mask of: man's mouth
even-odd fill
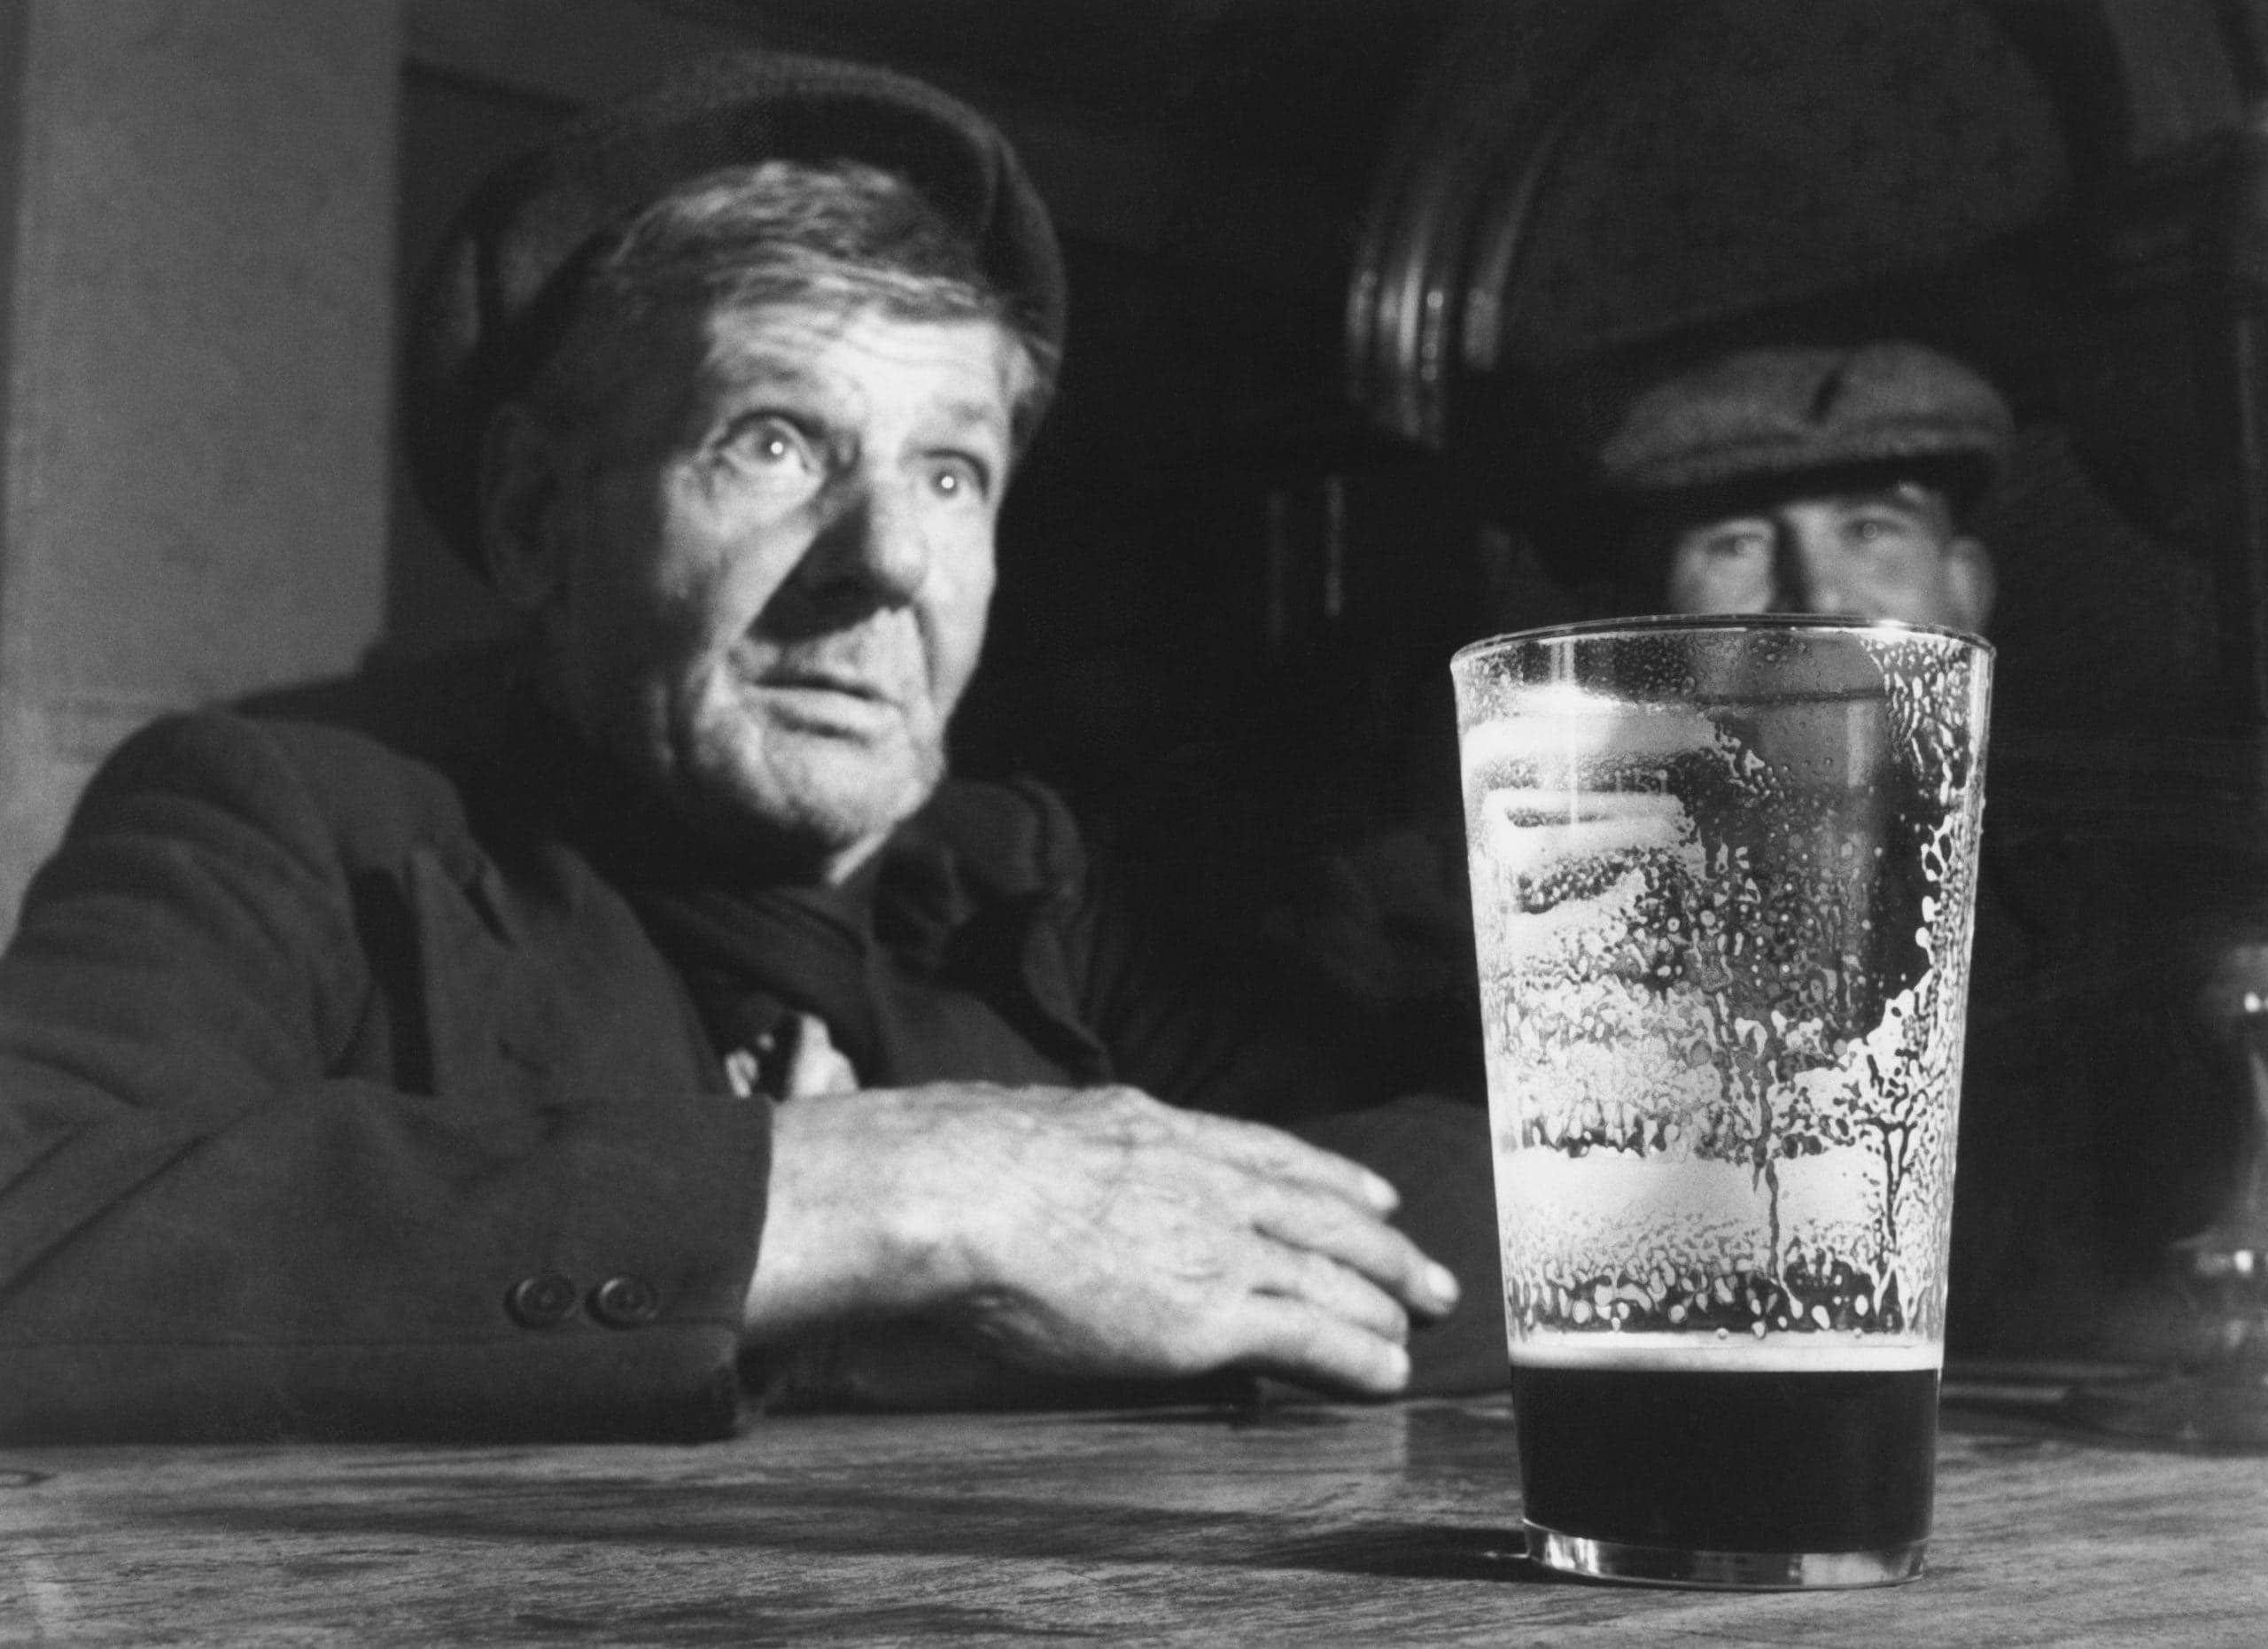
[[[775,669],[758,678],[757,686],[778,690],[832,693],[882,704],[895,704],[895,696],[872,680],[851,673],[817,669]]]
[[[750,683],[768,706],[765,713],[779,726],[832,738],[871,739],[903,716],[902,699],[873,677],[853,670],[821,667],[774,667],[751,678]]]

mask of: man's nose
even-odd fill
[[[901,487],[867,481],[847,487],[825,523],[805,562],[805,580],[821,599],[836,605],[902,606],[912,601],[928,578],[929,554],[924,525],[915,502]]]
[[[1859,595],[1849,587],[1842,557],[1822,534],[1800,524],[1783,524],[1775,536],[1773,602],[1768,611],[1783,613],[1842,617],[1863,617]]]

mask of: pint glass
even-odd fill
[[[1853,1586],[1918,1575],[1930,1527],[1955,1134],[1992,653],[1971,635],[1902,624],[1746,618],[1596,624],[1505,636],[1468,646],[1453,660],[1523,1505],[1530,1555],[1550,1567],[1632,1582],[1736,1587]]]

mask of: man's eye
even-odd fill
[[[929,480],[933,492],[944,499],[958,502],[981,502],[989,494],[990,471],[982,464],[965,456],[947,455],[931,459]]]
[[[1909,525],[1903,518],[1886,515],[1869,515],[1853,517],[1845,526],[1846,534],[1853,542],[1874,547],[1880,547],[1909,535]]]
[[[1720,560],[1744,559],[1769,554],[1771,547],[1770,534],[1759,531],[1717,532],[1702,540],[1702,548],[1706,555]]]
[[[813,450],[800,431],[782,418],[767,415],[743,419],[733,427],[724,446],[739,461],[759,468],[788,467],[805,471],[814,471],[817,467]]]

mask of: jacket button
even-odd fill
[[[571,1316],[575,1310],[578,1293],[574,1280],[556,1272],[523,1279],[513,1284],[507,1293],[506,1306],[509,1314],[524,1327],[540,1329],[555,1326]]]
[[[640,1276],[624,1275],[610,1279],[593,1291],[590,1302],[591,1313],[602,1323],[618,1328],[640,1327],[654,1321],[660,1313],[661,1299],[653,1284]]]

